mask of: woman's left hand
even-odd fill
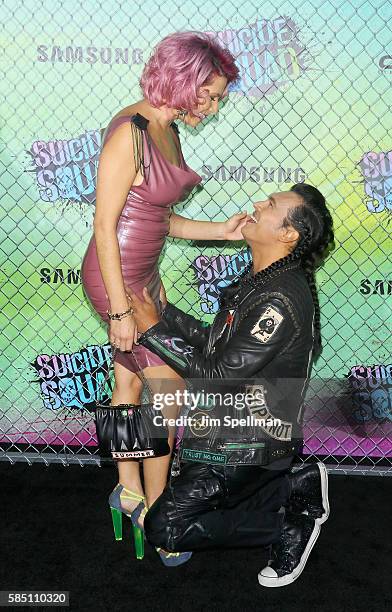
[[[227,221],[223,223],[224,229],[224,240],[244,240],[241,230],[247,222],[249,218],[247,212],[241,212],[230,217]]]
[[[136,322],[138,331],[139,333],[143,333],[148,329],[157,323],[160,319],[157,308],[146,287],[143,287],[143,296],[144,300],[139,298],[135,293],[128,288],[127,292],[133,312],[133,316]]]

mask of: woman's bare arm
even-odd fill
[[[112,312],[122,312],[128,308],[128,304],[121,270],[119,246],[116,231],[118,220],[125,203],[127,195],[135,179],[136,175],[130,124],[127,122],[117,128],[102,150],[99,161],[97,180],[96,208],[94,222],[94,231],[100,268]]]
[[[197,240],[199,239],[208,240],[224,240],[224,223],[222,222],[199,221],[186,218],[176,214],[177,213],[172,213],[170,217],[170,230],[169,235],[172,237]]]
[[[121,260],[117,234],[117,224],[129,191],[136,178],[136,173],[130,124],[127,122],[118,127],[104,146],[100,156],[98,167],[96,209],[94,220],[94,230],[99,264],[110,306],[110,311],[114,313],[124,312],[129,309],[129,304],[125,289],[121,268]],[[124,351],[131,350],[137,331],[133,317],[128,316],[118,321],[110,321],[109,332],[109,338],[111,343]]]
[[[169,236],[179,238],[193,240],[243,240],[241,229],[245,224],[248,217],[246,212],[242,212],[234,215],[224,222],[200,221],[186,218],[176,214],[172,213],[170,217],[170,225]]]

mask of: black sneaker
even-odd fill
[[[271,558],[267,566],[262,569],[258,575],[258,581],[262,586],[271,587],[278,587],[285,586],[295,581],[303,571],[307,560],[320,532],[320,526],[315,520],[304,514],[296,515],[286,510],[281,536],[278,542],[272,545],[271,550]]]
[[[328,496],[328,478],[327,471],[323,463],[318,463],[307,466],[302,469],[290,474],[289,478],[292,492],[289,501],[289,510],[295,513],[299,514],[303,513],[314,519],[319,524],[324,523],[328,518],[330,511]]]

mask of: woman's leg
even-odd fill
[[[163,491],[166,485],[169,465],[171,457],[171,452],[166,456],[162,457],[143,459],[144,486],[147,502],[147,506],[150,507]],[[175,394],[177,390],[182,391],[185,387],[185,383],[181,377],[173,370],[168,366],[164,365],[145,368],[143,372],[147,379],[153,393],[160,393],[164,394],[168,393]],[[166,418],[176,418],[180,406],[176,404],[172,406],[168,405],[161,409]],[[172,452],[175,434],[175,426],[169,429],[169,445]]]
[[[132,403],[139,404],[143,385],[137,374],[131,372],[119,363],[114,362],[114,371],[115,381],[112,398],[111,405],[116,405],[124,403]],[[140,495],[144,495],[140,477],[140,465],[138,460],[117,460],[117,464],[119,475],[119,483],[128,489]],[[121,503],[125,510],[130,512],[137,506],[137,502],[124,499]]]

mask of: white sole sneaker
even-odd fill
[[[281,587],[292,583],[299,577],[305,567],[309,555],[320,533],[320,523],[315,522],[313,530],[306,547],[302,555],[299,563],[292,573],[279,577],[276,574],[272,567],[266,566],[258,575],[259,584],[266,587]]]
[[[328,494],[328,476],[326,468],[324,464],[318,461],[317,465],[319,469],[320,473],[322,494],[322,502],[324,510],[323,515],[319,518],[314,521],[320,525],[324,523],[328,519],[330,512],[330,508]]]

